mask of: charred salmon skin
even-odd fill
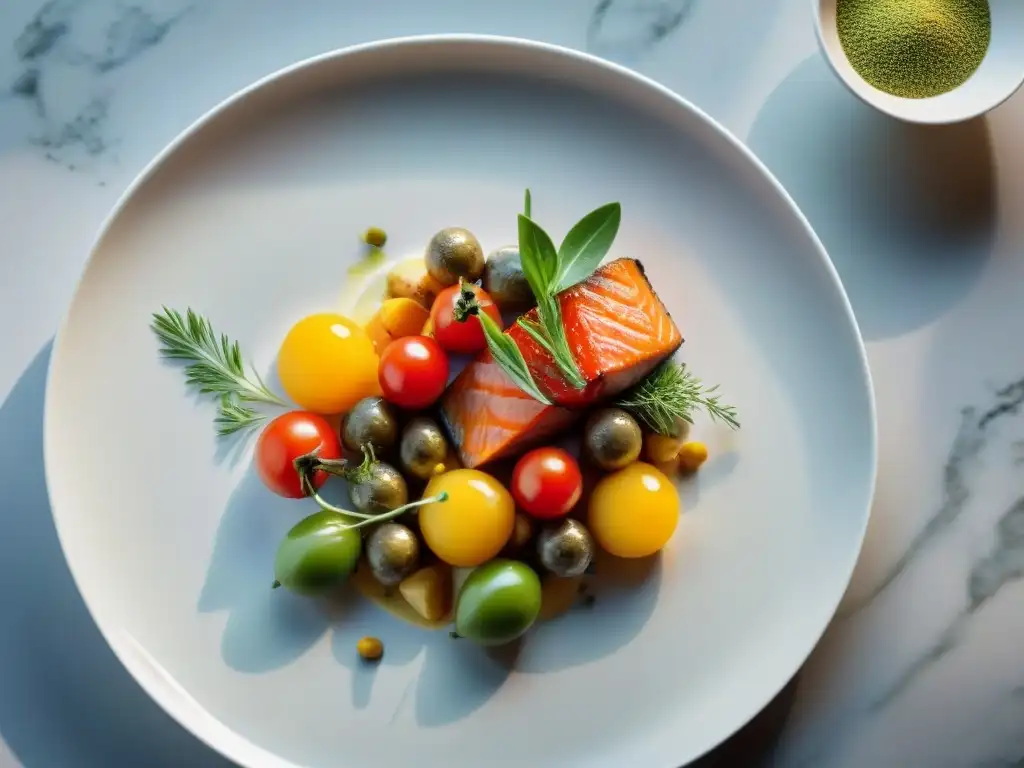
[[[517,324],[505,332],[516,341],[538,385],[556,405],[544,405],[520,390],[486,351],[468,365],[452,383],[442,400],[441,413],[464,466],[471,469],[496,459],[514,455],[567,428],[575,420],[579,410],[616,395],[634,385],[675,352],[683,341],[681,333],[648,281],[638,260],[620,259],[600,267],[589,278],[559,294],[563,322],[571,349],[587,385],[578,391],[566,383],[551,357]],[[535,320],[535,309],[525,316]]]

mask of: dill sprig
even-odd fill
[[[669,360],[662,364],[646,378],[617,401],[618,405],[630,411],[656,433],[668,436],[675,436],[678,420],[693,423],[693,412],[698,408],[704,409],[712,420],[722,422],[734,430],[740,427],[735,408],[722,403],[720,396],[716,394],[718,386],[707,388],[698,378],[688,371],[685,364]]]
[[[185,361],[186,382],[200,393],[216,395],[219,399],[219,409],[215,421],[218,435],[223,436],[254,427],[266,419],[265,415],[243,404],[258,402],[287,407],[287,403],[271,391],[251,365],[251,376],[246,373],[244,360],[238,342],[233,342],[224,334],[216,335],[209,320],[188,308],[185,314],[163,307],[162,312],[154,313],[151,326],[161,343],[160,355],[168,359]]]

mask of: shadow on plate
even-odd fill
[[[579,601],[564,613],[534,626],[527,639],[529,646],[516,662],[516,671],[525,674],[544,674],[589,663],[609,655],[624,647],[637,636],[652,615],[657,604],[662,578],[663,565],[661,555],[633,560],[625,560],[608,556],[598,549],[588,592],[593,601]]]
[[[223,659],[232,669],[247,673],[263,673],[286,666],[299,658],[326,634],[333,620],[347,608],[347,604],[311,600],[280,589],[272,589],[275,555],[279,544],[292,526],[317,508],[313,501],[288,499],[275,495],[265,488],[251,463],[230,498],[220,522],[205,582],[197,605],[201,612],[228,611],[221,647]],[[336,501],[333,487],[323,495]]]
[[[841,276],[865,338],[871,340],[901,335],[931,322],[967,295],[988,260],[994,239],[996,198],[992,151],[987,124],[983,118],[952,126],[919,126],[893,120],[862,104],[836,79],[821,56],[816,55],[799,65],[767,98],[746,141],[792,195],[820,237]]]
[[[799,676],[793,678],[759,714],[729,739],[706,755],[684,768],[756,768],[770,765],[796,697]]]
[[[710,490],[726,481],[734,472],[740,461],[740,453],[735,450],[726,450],[725,452],[713,454],[699,472],[688,476],[682,475],[679,490],[684,513],[691,511],[698,505],[702,490]],[[672,470],[670,465],[666,470],[666,474],[670,474]]]
[[[516,663],[519,646],[487,651],[466,640],[452,638],[446,630],[428,630],[413,626],[393,616],[367,599],[360,599],[360,603],[334,631],[333,651],[337,661],[352,671],[352,706],[358,709],[366,708],[372,700],[374,684],[381,667],[409,665],[422,655],[421,668],[409,680],[404,697],[391,718],[399,718],[405,709],[412,706],[416,721],[420,726],[429,728],[443,726],[465,718],[487,702],[505,683]],[[386,638],[384,656],[376,666],[360,661],[355,649],[357,641],[366,634]]]
[[[229,500],[222,518],[198,607],[201,612],[227,611],[228,617],[220,648],[225,663],[239,672],[258,674],[280,669],[296,661],[332,629],[332,650],[338,662],[352,671],[351,705],[358,710],[367,707],[372,700],[374,680],[381,667],[406,666],[423,655],[422,668],[409,684],[408,703],[414,706],[418,724],[431,728],[460,720],[485,703],[507,679],[516,659],[507,652],[486,652],[466,641],[452,640],[447,631],[423,629],[404,622],[359,593],[354,587],[343,589],[329,600],[315,600],[271,588],[275,550],[290,527],[317,508],[313,502],[280,498],[266,490],[251,464]],[[363,664],[355,651],[357,641],[366,634],[385,638],[386,653],[378,665]],[[333,479],[320,491],[328,501],[346,507],[348,491],[344,483]],[[395,713],[396,718],[405,706],[404,702]]]
[[[52,521],[44,476],[42,434],[45,381],[51,346],[43,347],[0,406],[0,482],[5,490],[0,555],[8,580],[0,595],[0,736],[25,768],[131,765],[208,768],[226,768],[230,765],[174,723],[146,696],[112,654],[89,615],[68,570]]]

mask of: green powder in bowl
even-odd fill
[[[951,91],[966,81],[979,66],[988,48],[991,35],[991,20],[988,0],[838,0],[836,7],[837,32],[841,45],[853,69],[872,86],[893,95],[908,98],[928,98]]]

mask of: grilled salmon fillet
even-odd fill
[[[565,382],[553,359],[517,324],[505,332],[516,341],[540,389],[557,405],[544,405],[519,389],[486,350],[453,380],[441,402],[441,414],[464,466],[470,468],[516,454],[570,426],[582,409],[618,394],[637,383],[679,348],[683,340],[679,330],[649,283],[639,262],[632,259],[618,259],[599,268],[587,279],[559,294],[563,323],[570,346],[587,386],[577,391]],[[526,314],[527,318],[536,319],[536,309]]]

